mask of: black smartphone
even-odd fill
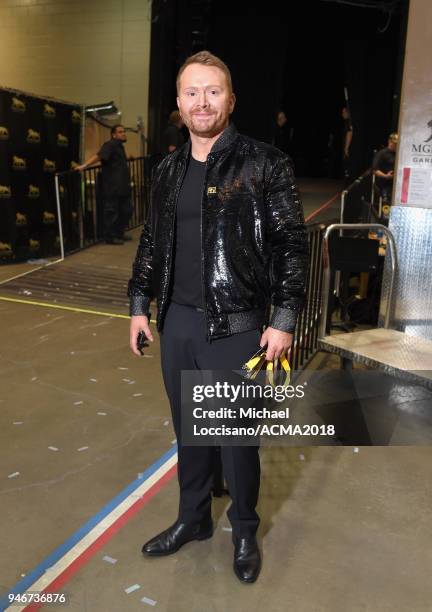
[[[137,340],[137,348],[139,352],[140,352],[142,356],[144,354],[143,349],[147,347],[148,347],[147,339],[145,334],[142,330],[138,333]]]

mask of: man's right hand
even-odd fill
[[[130,330],[130,347],[133,353],[138,356],[142,356],[137,347],[137,340],[139,332],[143,331],[147,339],[152,342],[154,341],[149,325],[149,320],[147,316],[136,315],[131,317]]]
[[[81,172],[81,171],[85,170],[87,166],[84,164],[76,166],[75,166],[74,170],[77,171]]]

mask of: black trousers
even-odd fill
[[[103,231],[105,239],[111,239],[115,237],[121,237],[128,225],[132,212],[131,199],[129,195],[127,196],[105,196],[103,199]]]
[[[178,444],[178,478],[180,490],[179,519],[185,522],[198,522],[211,516],[211,493],[215,455],[215,446],[183,446],[180,438],[181,424],[181,370],[239,370],[244,362],[258,349],[261,334],[258,329],[207,342],[206,333],[205,315],[193,307],[170,303],[161,335],[161,354],[163,378],[171,407],[173,422]],[[221,446],[221,452],[224,475],[227,483],[232,502],[227,514],[233,529],[233,534],[239,537],[254,535],[259,525],[259,517],[255,509],[258,500],[260,477],[259,446]]]

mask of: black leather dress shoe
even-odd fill
[[[160,556],[172,554],[178,551],[181,546],[188,542],[195,540],[204,540],[210,538],[213,534],[213,524],[211,519],[200,523],[185,523],[176,521],[173,525],[144,544],[142,550],[143,554],[153,556]]]
[[[234,544],[235,548],[234,553],[234,562],[233,566],[235,574],[241,582],[251,583],[255,582],[259,575],[261,567],[261,557],[255,536],[250,537],[238,538],[234,538]]]

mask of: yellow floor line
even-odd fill
[[[8,297],[0,296],[0,301],[4,301],[24,304],[69,311],[108,317],[127,319],[131,319],[129,315],[119,314],[80,308],[77,307],[60,305],[47,303]],[[150,322],[155,324],[157,322],[151,318]]]

